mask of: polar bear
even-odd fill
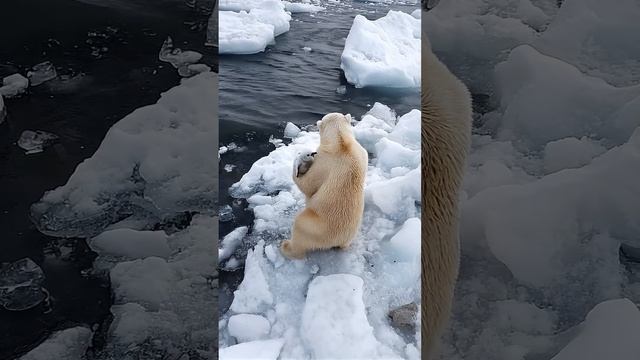
[[[345,115],[338,113],[331,113],[324,116],[318,123],[320,135],[320,144],[315,153],[305,154],[294,164],[293,173],[294,182],[306,197],[306,208],[296,216],[292,230],[291,239],[282,243],[281,250],[286,257],[297,259],[304,258],[307,251],[327,249],[337,247],[344,249],[348,247],[358,231],[362,218],[364,207],[364,184],[369,156],[366,151],[357,141],[352,132],[350,115]]]
[[[423,30],[422,41],[421,76],[422,80],[422,168],[422,221],[421,225],[422,247],[422,293],[421,330],[423,359],[433,359],[436,355],[436,348],[439,342],[440,334],[449,319],[459,263],[458,214],[458,200],[465,162],[470,142],[472,110],[470,93],[464,84],[453,75],[448,69],[433,53],[428,39]]]

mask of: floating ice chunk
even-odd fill
[[[326,359],[374,359],[379,357],[378,349],[381,345],[375,338],[372,327],[369,323],[363,301],[363,280],[356,276],[348,274],[334,274],[326,276],[318,276],[310,283],[302,315],[301,330],[301,335],[305,342],[312,350],[315,358]]]
[[[178,74],[182,77],[191,77],[197,74],[211,71],[210,67],[204,64],[189,64],[185,65],[181,65],[178,69]]]
[[[242,242],[248,231],[248,227],[243,226],[235,229],[224,237],[220,243],[220,247],[218,250],[218,261],[220,262],[224,261],[230,257],[236,249]]]
[[[20,311],[29,309],[38,305],[46,299],[46,295],[42,288],[45,278],[44,274],[41,268],[29,258],[24,258],[12,263],[3,264],[0,268],[0,305],[6,309],[12,311]]]
[[[173,67],[177,69],[183,66],[196,63],[201,60],[203,54],[193,51],[183,51],[179,48],[174,48],[173,42],[171,38],[172,37],[168,37],[163,44],[159,53],[159,60],[165,62],[171,63]]]
[[[323,7],[307,3],[302,3],[283,1],[286,10],[292,13],[313,13],[321,11],[325,9]]]
[[[264,316],[249,314],[238,314],[230,317],[228,321],[229,334],[237,339],[237,341],[242,343],[247,342],[264,339],[269,333],[271,326],[268,320]]]
[[[20,147],[26,151],[25,154],[30,154],[39,153],[43,151],[46,146],[50,145],[58,139],[58,136],[54,134],[39,130],[34,131],[28,130],[22,131],[22,133],[17,143],[19,147]]]
[[[245,360],[249,359],[256,360],[277,360],[285,341],[282,339],[277,339],[273,340],[261,340],[243,343],[235,345],[229,347],[221,348],[219,352],[220,360]]]
[[[217,163],[215,157],[210,156],[215,150],[212,146],[217,135],[216,115],[217,111],[217,76],[213,73],[203,73],[182,81],[181,85],[173,88],[162,95],[157,104],[138,109],[121,120],[110,129],[95,154],[78,166],[65,185],[46,193],[31,209],[32,218],[40,231],[54,236],[73,237],[91,237],[97,235],[110,225],[128,217],[136,217],[152,226],[165,219],[190,211],[208,214],[215,208],[217,189]]]
[[[107,256],[122,257],[128,259],[137,259],[151,256],[164,258],[168,258],[171,253],[167,243],[167,234],[163,231],[139,231],[128,229],[116,229],[106,231],[88,241],[90,248],[102,256]]]
[[[342,95],[346,94],[347,90],[347,89],[345,85],[342,85],[336,88],[336,93]]]
[[[237,12],[244,11],[248,12],[252,9],[262,6],[265,0],[219,0],[219,9],[222,11],[230,11]],[[275,2],[280,3],[279,8],[284,10],[284,5],[285,4],[278,0]],[[273,0],[266,0],[269,1],[274,2]]]
[[[34,65],[31,71],[28,71],[27,76],[31,85],[32,86],[36,86],[53,79],[57,77],[57,73],[55,68],[53,64],[49,61],[45,61],[36,65]]]
[[[307,46],[303,47],[303,51],[306,53],[308,53],[312,51],[312,48],[310,47],[305,47]]]
[[[300,134],[301,130],[299,127],[294,124],[290,122],[287,122],[287,123],[284,130],[284,137],[287,138],[294,138],[298,136]]]
[[[253,54],[263,52],[267,46],[275,42],[274,31],[274,26],[260,21],[253,16],[245,12],[236,13],[229,11],[221,11],[219,14],[219,54]]]
[[[0,88],[0,95],[8,98],[16,96],[25,92],[29,84],[29,80],[25,77],[17,73],[3,78],[3,84]]]
[[[260,241],[254,248],[249,250],[245,261],[245,272],[243,281],[234,293],[234,299],[230,307],[231,310],[237,313],[257,313],[265,309],[265,307],[273,304],[273,296],[269,289],[269,285],[262,270],[261,264],[266,260],[264,256],[264,241]]]
[[[544,167],[546,172],[550,173],[569,168],[579,168],[589,163],[594,158],[605,152],[606,148],[586,137],[580,139],[571,137],[550,142],[544,146]]]
[[[57,331],[41,344],[21,357],[20,360],[47,360],[51,359],[62,360],[76,360],[84,358],[87,350],[91,344],[93,334],[91,330],[85,327],[75,327],[68,329]]]
[[[617,299],[600,303],[589,312],[578,336],[556,355],[551,360],[599,360],[603,359],[632,360],[637,359],[640,352],[640,343],[637,338],[640,333],[640,312],[637,306],[627,299]]]
[[[356,16],[345,43],[345,47],[341,57],[341,67],[344,72],[348,82],[359,88],[368,86],[379,87],[404,88],[419,88],[421,74],[420,69],[421,39],[420,20],[402,12],[390,10],[387,15],[373,22],[360,15]]]

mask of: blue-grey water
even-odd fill
[[[419,5],[401,5],[375,4],[358,1],[342,0],[339,5],[325,4],[326,10],[313,14],[292,14],[290,31],[277,37],[275,45],[268,47],[266,52],[252,55],[222,55],[219,60],[220,132],[220,144],[225,145],[233,141],[239,146],[247,146],[243,152],[230,152],[221,156],[220,169],[220,205],[233,204],[234,200],[228,193],[228,188],[244,174],[256,160],[273,150],[274,146],[267,141],[271,135],[281,139],[284,127],[288,121],[300,125],[313,124],[326,113],[335,112],[350,113],[358,120],[376,101],[388,105],[400,115],[420,106],[419,92],[387,91],[355,88],[347,83],[340,66],[340,56],[354,18],[358,13],[374,20],[383,16],[391,9],[412,13]],[[226,311],[232,299],[232,292],[241,280],[243,270],[231,272],[220,271],[220,300],[221,312]],[[237,202],[233,208],[235,217],[233,221],[219,223],[221,238],[238,226],[251,225],[253,218],[243,202]],[[341,85],[347,85],[347,94],[341,95],[335,91]],[[231,173],[224,170],[225,165],[235,165]],[[311,52],[305,52],[302,47],[311,47]]]
[[[27,311],[13,312],[0,309],[0,359],[12,359],[35,346],[53,331],[78,324],[103,325],[108,322],[111,300],[108,283],[81,274],[90,267],[94,256],[82,239],[58,239],[39,234],[29,219],[29,207],[47,191],[64,184],[79,163],[94,153],[110,126],[137,108],[156,102],[162,92],[178,84],[180,79],[175,69],[168,64],[159,62],[158,51],[167,35],[172,35],[176,46],[205,53],[204,62],[216,68],[214,49],[204,48],[204,8],[190,9],[181,1],[134,0],[130,1],[21,0],[0,2],[0,78],[16,72],[25,75],[30,66],[49,60],[56,66],[60,78],[29,89],[28,93],[18,98],[5,99],[9,117],[0,126],[0,264],[28,257],[42,267],[46,277],[45,286],[51,297],[50,310],[41,306]],[[59,141],[39,154],[27,155],[15,144],[24,129],[49,131],[59,136]]]

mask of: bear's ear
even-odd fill
[[[348,123],[351,124],[352,120],[352,119],[350,114],[346,114],[345,117]]]

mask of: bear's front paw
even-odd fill
[[[304,153],[301,153],[296,159],[294,163],[294,173],[295,177],[299,177],[307,173],[313,163],[315,155],[318,153],[316,152],[308,152]]]

